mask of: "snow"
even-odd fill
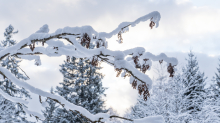
[[[0,74],[0,80],[3,80],[4,79],[3,75]]]
[[[168,66],[170,62],[171,63],[173,67],[174,66],[178,64],[178,60],[176,58],[170,57],[172,58],[167,57],[164,53],[160,53],[162,54],[155,56],[157,55],[153,55],[153,54],[149,52],[145,52],[141,57],[141,59],[147,58],[153,60],[153,61],[157,61],[162,60],[168,63]]]
[[[63,47],[64,45],[64,43],[62,41],[58,40],[54,40],[50,39],[52,40],[47,41],[47,44],[51,46],[58,47]]]
[[[49,28],[47,24],[43,25],[38,31],[35,32],[38,33],[48,33],[49,32]]]
[[[126,55],[128,55],[139,56],[139,55],[144,53],[145,52],[145,48],[141,47],[135,47],[137,48],[129,49],[122,52]]]
[[[148,116],[150,117],[146,117],[141,119],[136,119],[135,118],[134,123],[165,123],[163,117],[161,116]]]
[[[24,111],[28,114],[39,117],[41,120],[44,119],[44,116],[40,113],[33,111],[28,110],[24,105],[23,107]]]
[[[42,102],[42,106],[45,107],[49,107],[49,104],[46,102]]]
[[[0,95],[9,100],[13,102],[18,102],[22,104],[28,104],[28,102],[20,98],[13,97],[4,92],[0,89]]]

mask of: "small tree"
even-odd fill
[[[207,96],[204,102],[204,107],[203,105],[202,110],[199,115],[200,116],[199,119],[201,122],[208,123],[218,123],[220,120],[220,64],[219,67],[217,69],[217,73],[215,73],[215,78],[214,76],[212,82],[213,82],[206,90]]]
[[[2,117],[5,121],[10,122],[28,122],[25,118],[25,113],[23,109],[21,104],[17,103],[18,104],[15,104],[6,99],[3,99],[3,97],[0,103],[1,103],[2,108],[1,108],[3,112],[0,114],[1,115],[0,120]],[[13,97],[17,97],[20,98],[25,97],[30,98],[30,96],[28,92],[23,88],[20,88],[15,85],[12,81],[7,78],[4,78],[4,79],[0,81],[0,89],[4,91],[6,93]],[[15,58],[17,57],[13,56],[8,56],[1,60],[1,64],[2,66],[7,68],[11,73],[15,75],[15,77],[21,80],[26,80],[29,78],[20,73],[19,70],[19,65],[18,65],[20,61]],[[1,42],[1,46],[4,48],[7,48],[12,46],[16,44],[16,41],[11,39],[14,34],[18,33],[18,31],[14,32],[14,27],[10,25],[6,28],[4,34],[5,38],[6,39]],[[7,117],[3,117],[6,115],[8,115]],[[3,113],[4,111],[6,114]]]
[[[125,116],[128,118],[134,119],[143,118],[148,116],[161,115],[165,115],[165,111],[166,112],[169,110],[166,108],[169,104],[167,102],[169,97],[167,92],[164,90],[167,90],[167,75],[164,74],[164,67],[162,64],[155,69],[158,76],[154,81],[153,89],[152,89],[150,98],[147,101],[142,98],[141,95],[138,96],[137,103],[129,109],[128,113]],[[165,119],[167,118],[165,117],[164,117]]]
[[[57,122],[56,119],[56,111],[59,106],[55,105],[58,104],[54,101],[48,98],[46,102],[48,103],[48,106],[44,108],[46,109],[43,111],[42,111],[44,115],[45,119],[43,122],[44,123],[56,123]],[[52,87],[51,88],[50,93],[53,94],[54,94],[54,91]]]
[[[156,112],[157,108],[153,101],[155,100],[150,99],[153,97],[151,97],[146,101],[145,102],[141,96],[138,96],[137,103],[133,106],[129,108],[131,109],[128,109],[125,115],[126,118],[133,119],[137,119],[144,118],[144,117],[157,115]],[[129,123],[129,121],[125,122],[127,123],[127,122]]]
[[[71,59],[68,57],[64,64],[61,65],[61,67],[60,72],[63,74],[64,78],[64,82],[60,83],[61,87],[57,87],[57,91],[59,95],[64,97],[67,100],[72,103],[85,108],[93,114],[101,113],[106,113],[107,111],[104,106],[104,101],[101,99],[104,94],[105,89],[102,85],[101,79],[104,78],[102,74],[97,71],[101,69],[102,68],[97,66],[93,66],[91,61],[86,59],[76,59],[75,57],[71,57]],[[74,113],[70,111],[67,112],[65,109],[59,109],[59,116],[63,118],[59,118],[60,120],[64,120],[64,119],[69,122],[81,122],[81,120],[85,120],[86,122],[86,119],[80,118],[76,112]],[[81,44],[85,47],[87,45]]]
[[[214,93],[215,97],[214,95],[214,98],[219,98],[220,100],[220,63],[219,66],[217,69],[217,73],[215,73],[215,77],[213,77],[213,81],[212,79],[213,84],[211,84],[211,88]],[[220,59],[219,60],[220,62]]]
[[[128,118],[134,119],[141,118],[149,116],[162,115],[167,123],[182,123],[185,117],[189,117],[188,116],[187,114],[182,112],[183,108],[183,97],[182,99],[183,93],[183,85],[181,79],[181,75],[180,73],[176,73],[174,77],[170,78],[168,78],[164,73],[165,67],[163,64],[156,68],[156,74],[159,76],[155,79],[154,83],[150,98],[146,101],[142,98],[139,96],[136,104],[130,108],[129,112],[125,115]]]
[[[183,98],[184,106],[185,107],[184,112],[190,113],[192,117],[186,120],[189,121],[193,119],[197,119],[198,117],[197,113],[198,114],[202,109],[203,105],[203,103],[206,97],[206,93],[204,88],[205,84],[206,77],[204,77],[204,73],[201,73],[199,70],[197,59],[192,52],[191,50],[190,53],[188,55],[188,60],[187,58],[188,63],[187,64],[183,69],[183,77],[182,81],[184,85],[185,91],[184,89],[184,94]]]
[[[216,97],[215,92],[211,89],[213,88],[209,88],[208,87],[207,92],[208,93],[206,99],[205,98],[204,103],[201,111],[199,112],[197,122],[208,123],[218,123],[220,120],[220,99],[218,98],[214,98]]]

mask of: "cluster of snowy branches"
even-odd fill
[[[188,62],[186,66],[181,69],[183,70],[178,70],[178,75],[177,72],[173,78],[168,78],[164,73],[164,65],[162,64],[156,69],[158,77],[155,80],[151,93],[151,97],[146,101],[139,97],[137,103],[129,109],[126,115],[127,118],[134,119],[150,116],[158,115],[162,115],[164,118],[166,123],[220,123],[220,96],[219,98],[220,90],[220,78],[219,80],[220,72],[220,68],[217,68],[218,72],[214,78],[212,85],[206,85],[206,78],[203,73],[201,73],[199,69],[197,59],[191,51],[188,55],[189,56],[187,60]]]
[[[76,105],[70,102],[65,98],[59,95],[49,93],[37,88],[36,88],[25,82],[28,76],[24,76],[16,70],[19,66],[17,65],[18,61],[13,58],[18,58],[30,60],[34,60],[37,66],[41,65],[41,61],[39,55],[42,54],[52,57],[58,57],[62,55],[67,55],[67,62],[71,57],[87,59],[91,61],[91,65],[96,66],[102,61],[107,63],[113,66],[117,72],[117,76],[130,77],[130,82],[135,90],[136,88],[145,101],[149,96],[149,91],[152,87],[152,80],[144,73],[151,68],[152,61],[167,62],[167,70],[170,74],[170,77],[173,77],[175,71],[174,66],[178,65],[177,59],[168,57],[163,53],[157,56],[145,51],[144,47],[138,47],[122,51],[112,51],[107,49],[108,45],[107,39],[108,39],[117,34],[119,43],[123,42],[122,34],[128,31],[130,27],[134,27],[137,24],[144,21],[150,20],[150,25],[151,30],[156,24],[158,28],[160,19],[160,14],[155,11],[137,19],[133,22],[122,22],[116,29],[109,33],[101,32],[96,32],[91,26],[73,27],[66,27],[62,29],[58,29],[53,33],[49,33],[49,29],[48,25],[45,25],[27,38],[17,42],[10,40],[11,36],[16,33],[11,29],[6,29],[6,41],[3,41],[3,45],[0,50],[0,59],[3,63],[0,67],[0,73],[4,81],[11,86],[15,85],[17,93],[26,97],[29,98],[28,93],[33,93],[39,95],[39,102],[44,108],[46,102],[50,99],[61,105],[66,111],[77,112],[80,116],[84,118],[89,122],[108,122],[112,118],[119,118],[121,117],[111,115],[107,113],[101,113],[93,114],[87,109]],[[19,104],[23,112],[36,117],[37,119],[44,120],[44,117],[41,112],[30,111],[29,108],[24,105],[31,103],[23,97],[14,96],[7,92],[6,90],[0,92],[3,98],[9,100],[15,104]],[[163,117],[159,116],[153,116],[151,117],[141,118],[130,120],[136,123],[149,122],[159,123],[163,122]],[[66,46],[63,41],[70,42]],[[89,49],[91,45],[95,45],[93,49]],[[41,97],[44,97],[48,100],[42,100]]]

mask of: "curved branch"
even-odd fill
[[[7,70],[7,69],[0,67],[0,71],[2,71],[2,74],[12,81],[14,83],[20,87],[22,87],[29,90],[31,92],[41,96],[48,97],[54,100],[56,100],[61,104],[63,104],[63,108],[64,106],[67,110],[71,110],[75,111],[75,110],[79,112],[83,115],[88,118],[92,121],[97,121],[100,117],[104,117],[106,118],[110,116],[107,114],[99,113],[95,115],[92,114],[84,108],[73,104],[69,102],[62,97],[57,95],[54,95],[50,93],[43,91],[40,89],[34,87],[25,82],[22,81],[18,79]],[[8,98],[7,96],[6,98]]]

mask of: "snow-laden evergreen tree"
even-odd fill
[[[157,108],[154,102],[153,104],[154,99],[153,101],[151,98],[153,97],[150,97],[147,101],[143,100],[143,99],[139,94],[137,101],[137,103],[129,109],[128,110],[125,115],[126,118],[133,119],[138,119],[143,118],[147,116],[153,116],[157,114],[155,114],[157,109]],[[131,121],[125,121],[125,123],[129,123]]]
[[[154,78],[153,86],[150,97],[146,102],[141,96],[138,97],[137,102],[134,106],[131,107],[125,116],[126,117],[131,119],[135,119],[142,118],[149,116],[162,115],[167,123],[170,123],[173,117],[176,116],[175,114],[177,111],[176,107],[179,106],[179,102],[174,98],[182,97],[178,95],[180,94],[179,93],[175,93],[177,90],[178,89],[180,90],[179,84],[180,82],[178,81],[176,76],[174,76],[175,79],[177,81],[172,81],[174,80],[173,78],[169,78],[167,77],[169,76],[164,74],[165,68],[164,70],[165,66],[164,65],[160,65],[160,66],[156,68],[156,73],[158,76],[155,80]]]
[[[189,114],[184,112],[185,111],[183,111],[185,107],[184,106],[183,100],[184,90],[185,90],[182,82],[182,74],[180,73],[176,73],[174,77],[168,82],[169,84],[168,89],[170,92],[170,105],[171,107],[169,113],[170,111],[170,114],[169,119],[170,123],[176,122],[177,123],[184,123],[184,120],[188,118],[189,116]]]
[[[1,109],[0,120],[5,120],[6,123],[17,122],[28,122],[25,118],[25,113],[21,105],[17,103],[18,104],[13,103],[6,99],[2,98],[0,103],[1,105]],[[30,98],[30,96],[27,91],[23,88],[20,88],[13,84],[10,79],[5,78],[2,80],[0,80],[0,89],[7,93],[8,94],[13,97],[24,98],[22,97]],[[6,68],[19,79],[23,80],[27,80],[28,78],[19,71],[19,65],[18,65],[20,61],[15,58],[15,56],[8,56],[1,60],[1,66]],[[12,46],[16,44],[16,41],[12,39],[11,39],[14,34],[18,33],[18,31],[14,32],[14,30],[13,26],[9,25],[10,26],[6,28],[4,33],[5,41],[4,39],[1,43],[1,47],[4,48],[6,48]]]
[[[185,120],[187,122],[191,121],[193,119],[197,119],[198,117],[197,113],[198,114],[202,109],[203,105],[203,103],[206,97],[206,93],[204,88],[206,79],[203,72],[202,74],[201,71],[200,73],[198,64],[197,59],[192,52],[191,50],[189,54],[188,53],[188,57],[187,61],[188,61],[187,65],[183,68],[182,73],[183,71],[182,80],[185,89],[184,91],[183,100],[184,104],[183,104],[185,108],[183,112],[187,113],[191,115],[192,116]]]
[[[217,73],[215,73],[215,77],[213,77],[213,81],[212,79],[213,84],[211,84],[211,88],[214,93],[215,97],[214,95],[214,98],[219,99],[220,99],[220,63],[219,66],[217,69]],[[219,60],[220,62],[220,59]]]
[[[201,111],[199,112],[197,122],[206,123],[219,123],[220,121],[220,100],[219,98],[215,98],[217,97],[215,93],[215,90],[214,92],[212,86],[207,89],[207,91],[208,95],[205,100]]]
[[[164,72],[166,69],[161,65],[160,64],[160,68],[156,68],[156,72],[158,76],[154,82],[155,84],[152,90],[151,104],[150,108],[155,107],[153,111],[155,111],[154,112],[150,114],[157,115],[162,115],[167,123],[168,119],[169,120],[171,106],[170,104],[171,98],[170,86],[168,82],[169,80],[168,75],[165,75]]]
[[[5,40],[4,40],[1,42],[3,47],[8,47],[12,46],[16,44],[16,41],[11,39],[13,35],[18,33],[18,31],[15,31],[14,33],[14,27],[11,25],[9,25],[5,30],[4,34]]]
[[[125,116],[126,117],[132,119],[136,119],[145,117],[149,116],[162,115],[164,118],[166,123],[185,123],[184,119],[188,119],[189,115],[188,113],[183,112],[184,107],[183,102],[183,98],[184,88],[182,82],[182,74],[180,73],[175,73],[175,75],[173,78],[169,78],[164,74],[165,66],[161,64],[160,68],[156,69],[158,77],[154,80],[152,89],[150,97],[146,102],[144,99],[139,96],[135,105],[131,107]]]
[[[74,57],[67,59],[67,61],[64,61],[65,63],[61,65],[61,67],[60,71],[63,75],[64,79],[62,83],[59,84],[62,86],[57,86],[57,90],[58,94],[62,96],[67,100],[72,103],[85,108],[93,114],[102,113],[106,113],[107,111],[104,105],[104,101],[102,100],[102,96],[105,96],[104,92],[106,88],[105,89],[102,85],[101,78],[102,80],[103,76],[99,71],[102,67],[94,66],[92,65],[90,60],[86,59],[82,59],[82,58],[78,59]],[[56,119],[60,122],[77,123],[77,122],[81,123],[82,121],[81,120],[87,121],[83,118],[76,112],[72,111],[66,111],[65,109],[59,108],[57,113],[58,119]],[[91,43],[90,48],[94,47]]]
[[[206,89],[207,96],[204,102],[204,103],[201,113],[198,115],[200,116],[199,118],[200,122],[207,123],[218,123],[220,120],[220,94],[219,96],[220,92],[220,63],[219,66],[217,69],[217,73],[215,73],[215,77],[213,77],[212,82],[210,85],[211,86]]]
[[[3,123],[19,122],[19,120],[12,114],[14,114],[16,109],[15,104],[10,101],[5,99],[1,96],[0,97],[0,122]]]
[[[57,122],[55,116],[56,118],[56,111],[59,106],[56,102],[48,98],[46,102],[48,103],[48,106],[44,108],[46,109],[43,111],[42,111],[44,115],[45,119],[43,122],[44,123],[56,123]],[[53,88],[51,88],[50,93],[53,94],[54,94],[54,92]]]

